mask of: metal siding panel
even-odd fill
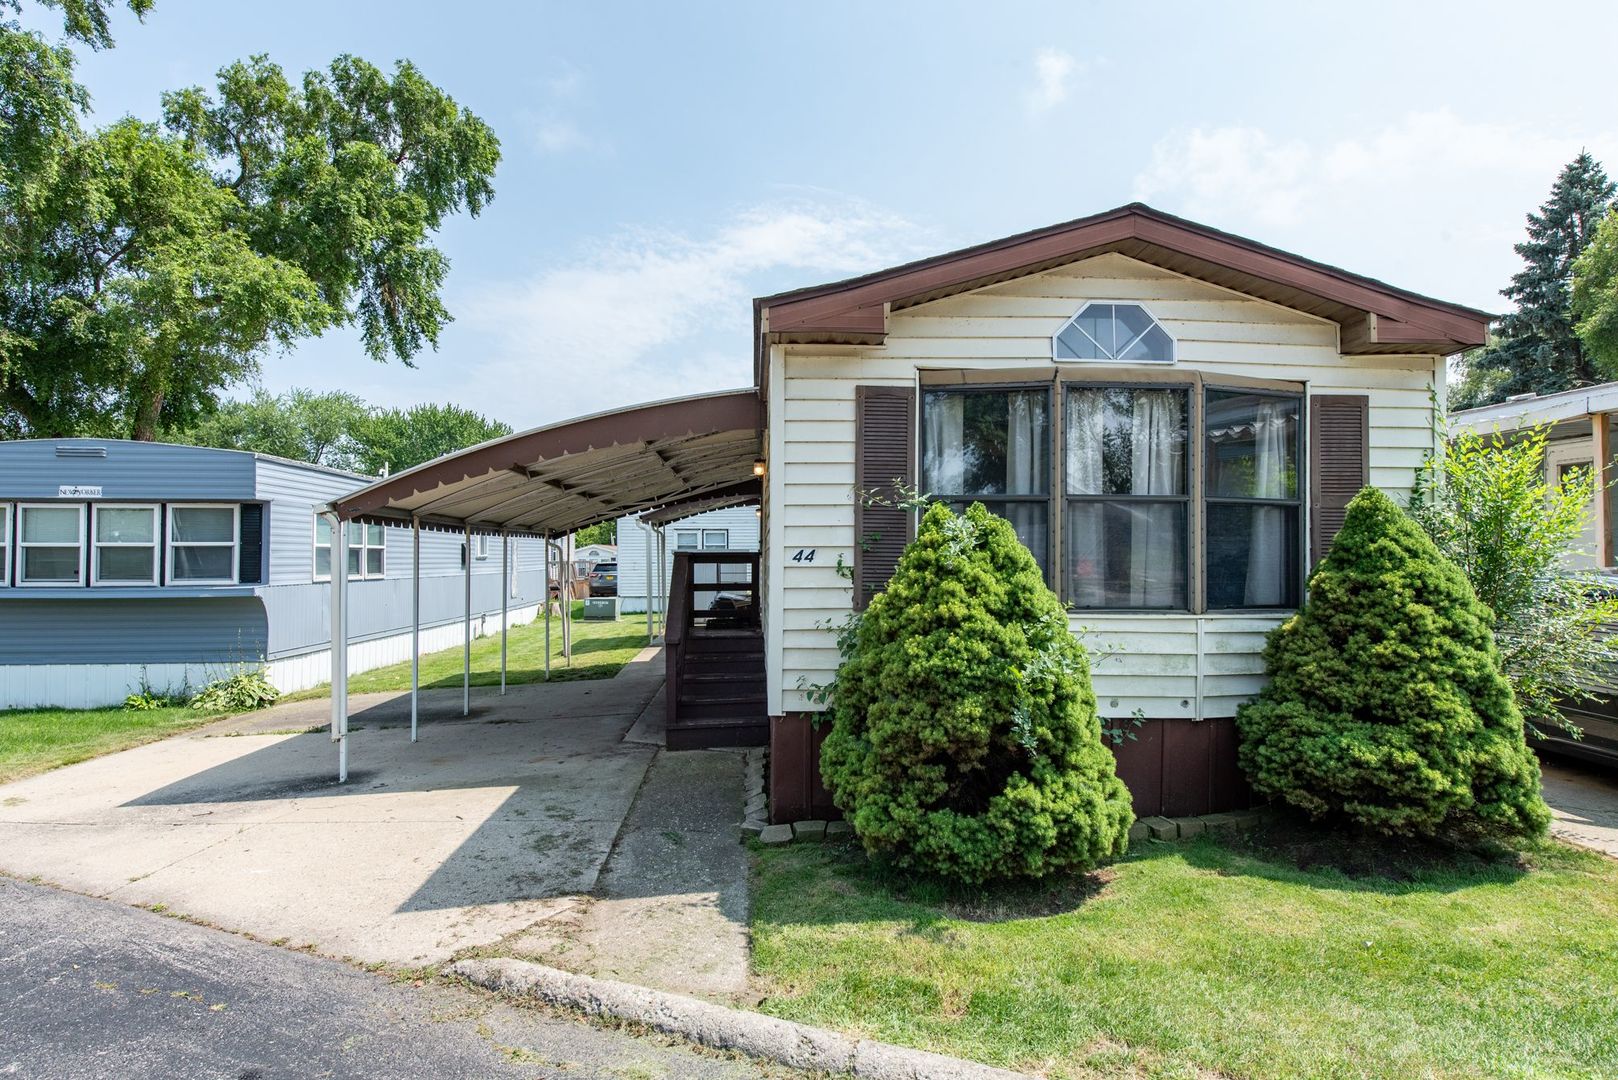
[[[87,599],[16,599],[6,602],[0,622],[0,665],[210,663],[257,660],[264,657],[268,639],[266,608],[256,595],[212,598]]]
[[[253,500],[254,494],[254,456],[243,452],[157,443],[85,439],[0,441],[0,500],[57,499],[60,485],[91,485],[103,488],[101,499],[112,501]],[[57,445],[106,448],[106,458],[57,458]]]

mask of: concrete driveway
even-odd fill
[[[1578,845],[1599,851],[1618,859],[1618,769],[1545,756],[1542,760],[1543,788],[1544,796],[1553,813],[1551,828],[1553,835]]]
[[[614,680],[514,687],[503,700],[491,689],[475,689],[472,719],[423,724],[420,742],[410,744],[398,701],[379,703],[353,717],[349,784],[335,785],[335,748],[325,734],[246,734],[304,725],[322,716],[325,703],[299,703],[254,715],[252,721],[178,737],[0,787],[0,871],[134,904],[154,905],[225,928],[365,962],[413,965],[439,962],[467,946],[489,944],[571,908],[572,898],[593,889],[657,748],[623,738],[662,685],[660,654],[632,663]],[[458,692],[431,697],[431,713],[458,713]]]

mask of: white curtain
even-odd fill
[[[925,432],[923,472],[925,485],[930,493],[959,494],[964,486],[964,397],[958,394],[931,394],[926,399],[924,413]]]
[[[1139,495],[1181,495],[1183,442],[1182,415],[1178,395],[1172,391],[1135,391],[1132,421],[1132,493]],[[1172,606],[1180,600],[1179,583],[1183,565],[1176,507],[1165,505],[1133,506],[1131,538],[1130,606],[1157,607]]]
[[[1252,507],[1251,531],[1244,603],[1249,606],[1279,606],[1283,600],[1282,566],[1285,555],[1285,511],[1278,507]],[[1254,484],[1252,495],[1258,498],[1283,498],[1287,496],[1284,474],[1288,412],[1283,402],[1261,399],[1256,410],[1254,448]]]
[[[1024,392],[1008,393],[1008,428],[1006,494],[1011,495],[1030,495],[1045,492],[1048,479],[1048,438],[1045,423],[1045,399],[1043,394]],[[1048,530],[1045,525],[1045,508],[1041,505],[1014,502],[1007,504],[1007,516],[1025,545],[1033,552],[1043,568],[1048,540]]]
[[[1104,390],[1078,390],[1069,393],[1065,445],[1067,493],[1077,495],[1101,494],[1103,490],[1103,441],[1105,417]],[[1105,604],[1105,555],[1100,503],[1081,503],[1075,513],[1069,513],[1066,528],[1071,578],[1072,602],[1081,606],[1096,607]]]

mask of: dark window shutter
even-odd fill
[[[854,558],[855,610],[863,610],[870,598],[886,586],[913,531],[913,513],[893,505],[900,497],[895,487],[895,481],[915,487],[912,466],[915,424],[915,393],[910,387],[856,386]],[[873,496],[891,505],[870,504]]]
[[[1348,503],[1369,483],[1369,397],[1364,395],[1317,395],[1310,398],[1310,446],[1311,556],[1315,565],[1324,558],[1343,523]]]
[[[254,584],[263,583],[263,524],[264,508],[262,504],[243,504],[240,513],[239,583]]]

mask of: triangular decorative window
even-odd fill
[[[1088,360],[1169,363],[1174,361],[1174,341],[1144,308],[1136,304],[1090,303],[1078,312],[1053,338],[1053,352],[1056,360]]]

